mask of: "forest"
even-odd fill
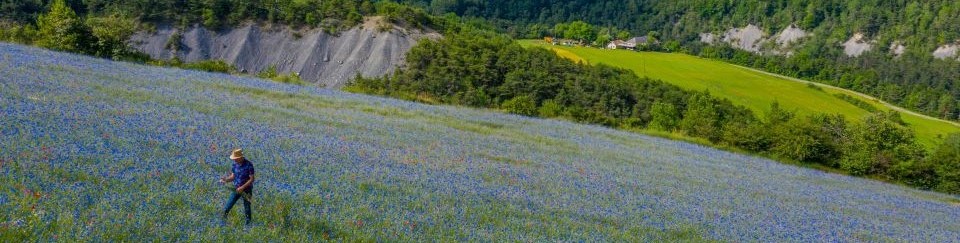
[[[434,14],[453,13],[466,17],[477,17],[486,19],[499,29],[514,37],[531,39],[551,35],[563,35],[554,31],[556,25],[582,21],[595,26],[596,38],[604,37],[603,33],[617,33],[625,31],[635,36],[657,33],[665,45],[670,41],[683,48],[663,48],[662,50],[681,51],[700,56],[719,59],[784,75],[825,83],[866,93],[906,108],[936,117],[953,120],[960,118],[960,61],[935,59],[931,54],[938,46],[960,43],[960,2],[947,0],[915,1],[856,0],[742,1],[709,0],[701,1],[661,1],[639,0],[601,1],[572,0],[561,3],[539,0],[506,1],[418,0],[400,1],[425,8]],[[699,33],[722,33],[728,29],[742,27],[749,24],[757,25],[771,35],[793,24],[813,35],[803,42],[790,57],[757,54],[738,50],[725,45],[708,46],[700,43]],[[874,41],[872,50],[859,57],[846,57],[840,45],[855,33],[863,33],[868,40]],[[894,42],[906,46],[906,52],[898,56],[890,53],[890,47]]]
[[[308,0],[286,1],[264,0],[250,1],[242,0],[135,0],[131,1],[105,0],[27,0],[23,1],[0,1],[0,41],[28,44],[53,49],[129,61],[146,62],[150,57],[130,49],[126,43],[131,35],[139,31],[152,29],[159,25],[187,26],[197,24],[213,29],[235,26],[248,22],[281,24],[296,28],[300,27],[319,28],[333,34],[353,27],[362,22],[364,16],[382,16],[391,22],[414,28],[428,28],[445,29],[446,19],[427,14],[424,10],[389,1],[336,0],[332,1]]]
[[[404,20],[412,24],[429,24],[430,18],[423,10],[387,1],[347,0],[302,0],[288,1],[266,0],[129,0],[125,1],[115,0],[24,0],[22,1],[0,1],[0,19],[20,23],[31,23],[58,1],[62,1],[80,16],[104,16],[119,15],[150,23],[188,25],[198,23],[210,28],[233,26],[249,21],[259,21],[296,26],[323,27],[334,30],[351,27],[359,23],[364,16],[381,15],[390,17],[394,20]]]

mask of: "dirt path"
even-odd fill
[[[853,94],[869,100],[875,101],[889,108],[898,112],[914,115],[924,119],[943,122],[960,127],[960,123],[945,120],[932,117],[909,110],[886,102],[869,95],[855,91],[841,88],[834,86],[800,79],[783,75],[768,72],[747,67],[727,63],[730,65],[746,70],[760,73],[781,78],[795,82],[806,83],[811,83],[819,87],[829,88],[831,89],[838,90]]]

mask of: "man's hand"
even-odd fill
[[[236,190],[237,193],[243,193],[243,187],[237,187]]]
[[[220,178],[218,182],[218,183],[222,184],[226,183],[225,182],[224,178]]]

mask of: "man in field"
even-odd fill
[[[226,219],[230,211],[234,205],[239,199],[243,199],[244,210],[246,217],[246,224],[249,225],[252,219],[251,205],[252,195],[252,188],[255,177],[255,171],[252,163],[244,157],[241,149],[234,149],[229,158],[234,161],[230,175],[220,179],[220,183],[233,182],[234,191],[225,206],[223,214],[223,222],[226,222]]]

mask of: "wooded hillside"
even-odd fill
[[[800,78],[822,82],[870,94],[901,106],[933,116],[955,120],[960,119],[960,85],[955,84],[960,78],[960,64],[955,57],[940,61],[931,54],[941,46],[958,43],[960,36],[960,2],[943,0],[926,1],[876,0],[723,1],[719,0],[691,1],[662,1],[640,0],[600,1],[574,0],[556,4],[552,1],[534,0],[510,1],[407,0],[401,1],[424,7],[436,14],[450,12],[467,17],[480,17],[492,21],[503,30],[518,38],[536,38],[553,34],[555,25],[581,20],[598,27],[625,30],[636,36],[654,32],[660,35],[662,40],[675,40],[682,44],[683,51]],[[790,57],[757,55],[723,45],[709,46],[700,42],[700,33],[721,33],[730,29],[743,27],[752,24],[758,26],[768,35],[773,35],[793,24],[813,35],[795,49]],[[852,58],[844,54],[842,44],[857,33],[862,33],[873,49],[858,57]],[[889,49],[896,44],[904,45],[904,54],[893,54]]]

